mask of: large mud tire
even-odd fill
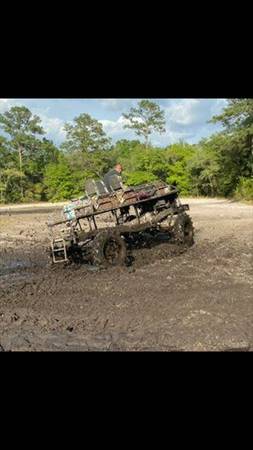
[[[106,232],[100,232],[93,241],[92,246],[92,263],[99,266],[106,267],[114,266],[125,265],[127,261],[127,251],[125,242],[118,233]]]
[[[194,243],[194,229],[191,217],[184,213],[178,215],[175,220],[172,233],[174,241],[179,244],[186,245],[187,247],[191,247]]]

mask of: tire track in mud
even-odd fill
[[[157,351],[223,349],[248,349],[253,342],[252,322],[253,318],[253,256],[252,221],[247,217],[231,222],[225,209],[224,218],[215,216],[216,207],[205,210],[206,217],[201,209],[196,210],[196,244],[186,252],[178,251],[172,244],[158,245],[150,249],[144,248],[134,252],[135,260],[133,266],[99,271],[91,267],[70,265],[50,267],[46,253],[47,237],[44,224],[45,216],[36,217],[27,233],[27,240],[22,238],[26,232],[22,233],[19,238],[8,236],[8,242],[0,256],[4,255],[4,267],[0,266],[0,325],[0,344],[5,349],[54,350],[99,351]],[[25,215],[26,219],[15,232],[15,236],[29,224],[33,215]],[[31,229],[38,230],[39,236],[32,237]],[[21,262],[21,266],[15,267],[15,261]],[[221,208],[229,208],[225,202]],[[248,209],[243,208],[245,217]]]
[[[219,271],[221,265],[226,274],[226,265],[230,265],[231,259],[239,261],[240,255],[236,255],[229,250],[227,257],[224,249],[223,240],[216,242],[215,246],[211,246],[207,243],[196,246],[186,252],[182,249],[176,249],[168,244],[160,246],[154,250],[148,249],[141,249],[136,251],[135,260],[132,268],[112,269],[107,270],[106,274],[102,271],[93,272],[89,268],[84,266],[50,267],[46,259],[39,266],[34,256],[29,255],[29,262],[33,265],[31,271],[27,268],[16,271],[17,282],[14,279],[9,288],[5,293],[1,293],[1,297],[10,294],[11,290],[15,294],[16,288],[19,292],[19,301],[22,296],[34,297],[29,299],[30,306],[38,302],[41,297],[48,296],[53,297],[59,295],[66,295],[71,292],[73,297],[81,295],[85,289],[87,278],[89,278],[88,283],[96,283],[95,288],[101,282],[115,278],[115,272],[128,274],[141,268],[146,268],[159,261],[159,264],[170,261],[171,263],[171,270],[177,270],[177,260],[181,255],[185,260],[186,264],[190,263],[192,257],[201,259],[208,249],[208,263],[213,265],[213,270]],[[205,277],[207,270],[200,265],[198,268],[198,277],[202,272]],[[250,260],[243,273],[252,268]],[[186,266],[184,269],[186,278],[188,270]],[[18,275],[22,275],[22,281],[18,281]],[[219,253],[222,248],[223,253],[222,259]],[[180,265],[185,262],[180,260]],[[228,270],[227,275],[232,275]],[[190,278],[194,275],[188,274]]]

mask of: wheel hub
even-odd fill
[[[106,260],[111,264],[112,264],[116,261],[119,256],[120,252],[120,247],[118,243],[113,239],[111,239],[107,241],[104,247],[104,255]]]

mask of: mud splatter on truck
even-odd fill
[[[187,213],[189,205],[181,203],[177,189],[163,182],[158,182],[125,189],[120,182],[112,177],[111,184],[112,191],[110,194],[102,181],[89,180],[86,184],[86,192],[84,197],[68,205],[63,209],[64,220],[48,223],[51,235],[51,245],[50,252],[53,263],[84,262],[96,265],[111,266],[130,264],[131,260],[131,250],[146,245],[151,241],[161,238],[187,247],[192,245],[194,241],[194,231],[191,218]]]

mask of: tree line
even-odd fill
[[[85,182],[89,178],[100,178],[118,161],[124,166],[124,180],[127,185],[137,185],[160,179],[177,186],[182,195],[233,197],[239,199],[253,200],[253,99],[227,99],[227,105],[221,114],[212,118],[210,122],[223,124],[222,131],[202,140],[197,144],[191,145],[182,141],[165,147],[154,147],[149,140],[153,132],[165,133],[165,113],[157,103],[147,100],[142,100],[124,116],[126,120],[124,127],[135,130],[136,140],[120,140],[113,145],[110,138],[106,134],[101,123],[86,113],[80,115],[65,125],[66,139],[59,147],[45,137],[45,131],[42,126],[40,117],[34,114],[24,106],[11,108],[0,116],[0,203],[7,203],[41,201],[57,201],[77,198],[83,195]]]

